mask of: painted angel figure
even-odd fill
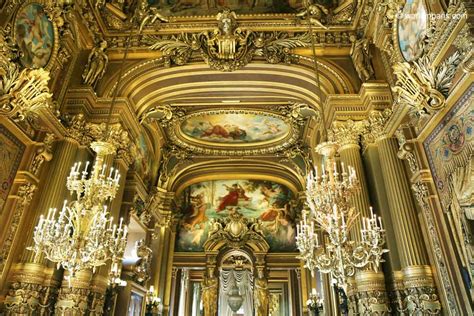
[[[310,0],[304,0],[303,3],[304,9],[300,12],[296,14],[296,16],[302,18],[309,15],[309,19],[310,23],[321,27],[325,29],[329,28],[323,24],[322,20],[325,16],[329,14],[329,10],[327,8],[322,5],[316,3],[312,3],[312,1]]]
[[[94,86],[98,80],[102,78],[104,74],[109,61],[106,53],[104,52],[107,47],[107,41],[101,41],[98,46],[94,47],[89,55],[88,62],[86,66],[82,75],[83,81],[84,84]]]

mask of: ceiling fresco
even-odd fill
[[[229,144],[253,144],[265,142],[271,142],[280,140],[290,132],[290,126],[280,118],[269,114],[235,113],[224,113],[220,114],[203,114],[194,116],[187,119],[182,123],[181,128],[182,133],[188,137],[196,141],[201,141],[218,145],[222,143]]]
[[[257,219],[261,221],[266,239],[270,246],[270,250],[276,252],[295,251],[295,212],[290,206],[290,202],[293,198],[293,194],[287,187],[271,181],[251,180],[214,180],[194,184],[185,189],[179,197],[178,203],[181,207],[181,218],[176,247],[176,251],[203,251],[203,245],[206,240],[213,220],[226,217],[232,212],[238,212],[250,219]]]
[[[423,50],[423,45],[425,36],[428,29],[428,23],[427,10],[423,0],[408,0],[405,5],[398,20],[398,37],[400,49],[405,60],[410,61],[418,58],[421,54]]]
[[[206,15],[213,14],[226,8],[234,11],[238,14],[251,14],[274,13],[294,13],[303,7],[303,0],[217,0],[175,0],[165,1],[152,0],[148,2],[153,6],[158,7],[163,14],[168,15]],[[332,0],[322,1],[322,4],[332,5]]]

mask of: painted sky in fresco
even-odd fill
[[[251,143],[257,143],[266,141],[277,140],[288,134],[289,130],[289,126],[280,118],[268,115],[264,115],[237,113],[227,113],[223,114],[205,114],[191,117],[183,122],[181,126],[182,132],[189,137],[202,141],[228,144]]]
[[[259,218],[263,223],[264,232],[271,251],[295,251],[295,233],[294,212],[290,207],[290,202],[293,194],[283,185],[268,181],[246,180],[217,180],[198,183],[187,188],[180,197],[181,209],[182,216],[176,248],[177,251],[202,251],[204,243],[208,235],[210,219],[227,217],[229,211],[235,209],[248,218]]]
[[[423,47],[422,46],[423,40],[426,34],[427,26],[427,10],[422,0],[407,0],[407,1],[401,13],[400,18],[398,21],[398,30],[399,46],[404,57],[407,61],[411,61],[419,57],[422,52]]]

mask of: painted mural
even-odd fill
[[[424,0],[407,0],[398,20],[398,37],[400,49],[404,58],[409,62],[418,58],[422,52],[424,40],[428,26],[427,10],[423,1]]]
[[[154,184],[155,177],[157,173],[158,166],[157,159],[153,159],[154,155],[153,150],[148,144],[143,134],[140,134],[136,140],[137,150],[138,148],[137,154],[135,158],[134,165],[134,169],[142,179],[146,186]]]
[[[20,60],[23,66],[30,68],[38,68],[45,67],[49,61],[53,50],[54,40],[54,36],[53,25],[44,11],[43,6],[37,3],[32,3],[25,6],[17,13],[15,24],[15,36],[16,42],[21,52],[21,56]]]
[[[474,85],[472,85],[468,91],[445,117],[442,122],[438,125],[424,143],[433,177],[437,187],[443,209],[447,212],[452,200],[452,181],[448,175],[453,174],[454,170],[460,167],[474,155],[474,106]]]
[[[180,223],[179,236],[177,240],[177,251],[202,251],[209,232],[209,223],[211,219],[227,217],[229,212],[237,211],[249,218],[256,218],[262,221],[266,239],[270,246],[270,250],[279,252],[288,251],[295,251],[295,213],[290,207],[292,196],[291,191],[283,185],[269,181],[251,180],[217,180],[198,183],[190,186],[179,197],[182,218]]]
[[[235,113],[221,113],[219,114],[205,114],[193,116],[185,120],[181,126],[181,130],[185,135],[198,141],[203,141],[227,144],[252,143],[256,143],[281,139],[289,133],[289,125],[279,118],[274,116],[261,114]]]
[[[263,13],[293,13],[297,10],[302,7],[302,0],[227,0],[172,0],[166,1],[150,0],[151,5],[159,7],[161,12],[167,15],[209,15],[214,14],[223,9],[228,8],[234,11],[238,14]]]
[[[0,198],[0,215],[7,200],[8,195],[16,174],[25,146],[15,137],[2,125],[0,125]]]

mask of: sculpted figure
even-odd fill
[[[353,42],[350,54],[352,58],[354,66],[357,72],[360,79],[364,82],[368,80],[373,77],[374,71],[370,61],[371,58],[369,48],[370,43],[368,39],[364,38],[357,40],[353,38]]]
[[[297,17],[301,17],[302,18],[308,15],[309,15],[309,19],[310,23],[321,27],[325,29],[327,29],[327,27],[322,23],[322,19],[328,14],[329,14],[329,10],[325,7],[322,5],[316,3],[312,3],[312,1],[310,0],[304,0],[303,3],[304,9],[300,12],[296,14]]]
[[[146,25],[155,23],[157,19],[164,22],[169,22],[169,19],[159,12],[159,10],[155,7],[150,7],[148,0],[138,0],[138,1],[134,17],[135,19],[140,25],[139,31],[141,32]]]
[[[211,276],[206,277],[203,283],[202,292],[202,299],[204,307],[204,316],[215,316],[217,311],[217,298],[218,282],[215,276],[211,275]]]
[[[99,79],[101,79],[105,72],[106,68],[108,64],[108,57],[104,50],[107,48],[107,41],[101,41],[98,46],[94,47],[91,52],[88,59],[88,63],[85,68],[82,76],[84,84],[94,86]]]
[[[268,283],[266,278],[264,277],[263,272],[261,269],[258,273],[258,278],[256,279],[255,286],[254,301],[255,299],[255,316],[268,316],[269,298]]]

